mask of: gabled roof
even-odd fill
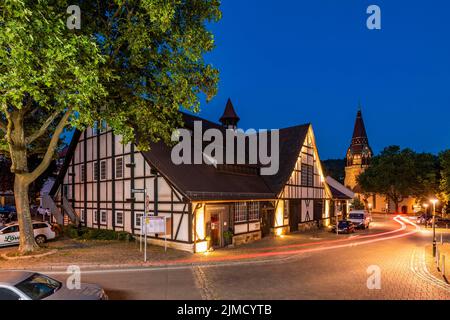
[[[171,158],[172,148],[161,141],[150,143],[150,150],[141,152],[146,161],[153,167],[171,184],[187,198],[193,201],[206,200],[251,200],[276,199],[289,179],[299,155],[308,131],[310,124],[279,129],[279,136],[280,148],[279,169],[277,174],[270,176],[262,176],[257,173],[261,165],[231,165],[231,171],[228,165],[219,165],[215,166],[207,164],[174,164]],[[225,132],[225,128],[218,124],[187,113],[182,113],[184,128],[193,130],[195,121],[202,121],[202,131],[212,128]],[[71,143],[57,182],[52,189],[51,195],[55,194],[58,188],[58,184],[62,183],[63,179],[75,150],[76,145],[82,133],[76,130]],[[250,148],[246,148],[247,153]]]
[[[350,200],[354,198],[355,196],[354,192],[340,183],[336,180],[329,176],[327,176],[326,179],[327,185],[329,186],[332,196],[333,199],[340,200]]]
[[[274,193],[278,194],[282,191],[284,186],[288,181],[295,167],[296,162],[301,151],[301,149],[306,138],[310,124],[301,125],[285,128],[279,130],[280,139],[279,162],[280,166],[277,174],[270,176],[263,176],[263,178],[270,187]]]

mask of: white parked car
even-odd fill
[[[19,231],[19,227],[18,223],[12,223],[0,228],[0,247],[4,246],[15,245],[19,244],[19,238],[20,236]],[[47,222],[33,222],[33,227],[35,239],[38,244],[44,244],[47,240],[54,239],[56,235],[55,231],[51,224]]]
[[[369,228],[370,223],[372,220],[371,214],[368,211],[364,210],[353,210],[349,212],[347,221],[352,221],[356,228],[360,228],[364,229]]]

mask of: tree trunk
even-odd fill
[[[14,189],[16,208],[20,231],[20,244],[19,251],[21,254],[32,252],[39,248],[34,238],[34,234],[29,205],[29,185],[33,182],[49,167],[53,155],[58,144],[59,138],[71,114],[70,108],[65,113],[54,131],[46,152],[40,164],[30,173],[28,169],[27,144],[32,143],[33,140],[25,137],[24,125],[23,121],[24,117],[22,110],[16,111],[8,115],[8,126],[7,139],[10,151],[11,163],[11,172],[15,174]],[[37,138],[40,136],[36,133],[33,138]],[[41,136],[45,130],[41,130],[40,132]]]
[[[395,213],[398,214],[399,212],[399,201],[398,200],[394,200],[395,206]]]
[[[19,250],[22,254],[26,253],[30,253],[39,248],[34,238],[34,234],[31,217],[29,206],[29,197],[28,193],[29,187],[28,183],[24,181],[24,178],[20,174],[16,174],[14,184],[14,192],[17,214],[19,224],[20,228],[20,245]]]

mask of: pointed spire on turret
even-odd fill
[[[370,147],[368,138],[362,114],[362,108],[360,102],[359,104],[355,122],[354,127],[351,143],[347,153],[347,165],[353,165],[358,164],[367,165],[369,162],[373,154],[372,150]]]
[[[357,177],[369,166],[373,153],[369,143],[363,118],[361,103],[359,102],[351,143],[349,149],[348,147],[346,158],[347,162],[345,170],[346,171],[344,184],[355,192],[359,193],[361,189],[357,181]]]
[[[361,105],[359,105],[355,122],[353,134],[352,139],[352,144],[356,143],[357,144],[365,143],[368,144],[368,139],[362,114]]]
[[[220,117],[220,121],[224,127],[232,129],[236,129],[237,127],[237,123],[238,123],[240,119],[237,115],[234,108],[230,98],[229,98],[226,105],[224,112],[221,118]]]

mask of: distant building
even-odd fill
[[[364,193],[357,181],[357,177],[367,169],[373,156],[373,152],[370,146],[362,114],[361,107],[357,112],[353,133],[350,146],[347,151],[346,157],[345,178],[344,184],[355,193],[355,196],[365,203],[373,212],[388,212],[393,213],[395,210],[395,204],[384,195],[376,194],[368,194]],[[416,211],[416,199],[412,197],[407,197],[399,205],[399,210],[403,213],[411,213]]]

